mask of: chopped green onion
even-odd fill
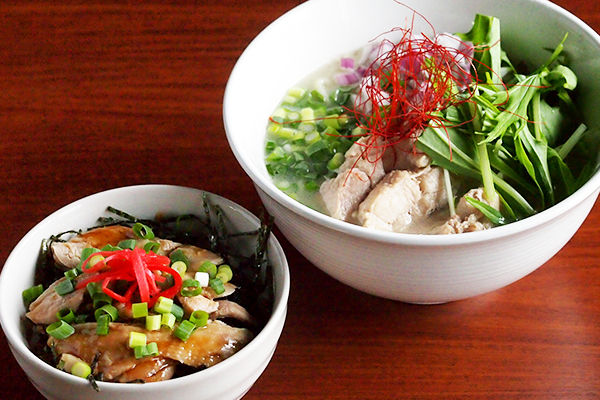
[[[64,279],[64,280],[56,285],[54,290],[55,290],[58,295],[63,296],[64,296],[71,293],[75,290],[75,288],[71,279]]]
[[[106,244],[101,250],[102,251],[119,251],[124,249],[118,246],[119,245],[115,246],[110,244]]]
[[[209,315],[208,313],[202,310],[197,310],[191,313],[189,320],[193,323],[198,327],[202,327],[206,325],[208,321]]]
[[[174,335],[178,338],[183,341],[187,341],[193,333],[196,328],[196,325],[188,320],[183,320],[179,325],[174,331]]]
[[[317,182],[313,181],[306,181],[304,185],[305,189],[310,192],[315,192],[319,190],[320,186]]]
[[[129,335],[128,345],[130,348],[134,348],[140,346],[145,346],[147,342],[147,337],[144,333],[132,331]]]
[[[145,320],[146,324],[145,323],[146,330],[151,331],[159,330],[161,326],[161,324],[162,318],[160,314],[155,314],[157,315],[148,315]]]
[[[325,100],[324,95],[323,97],[322,93],[317,90],[314,90],[309,93],[309,100],[314,104],[320,105],[324,104]]]
[[[289,181],[285,180],[282,180],[278,182],[277,181],[276,186],[277,188],[283,191],[285,191],[291,187],[291,183]]]
[[[150,241],[149,240],[143,247],[146,253],[151,252],[157,253],[160,249],[160,245],[158,242]]]
[[[310,156],[311,156],[320,151],[324,149],[327,149],[329,145],[328,144],[326,140],[319,140],[309,145],[306,149],[306,153]]]
[[[82,262],[86,260],[93,254],[100,251],[99,249],[91,247],[86,248],[82,249],[81,254],[81,260]]]
[[[279,107],[272,113],[271,118],[274,119],[281,118],[285,118],[286,112],[282,107]]]
[[[64,339],[70,336],[75,332],[75,328],[66,322],[61,320],[51,324],[46,328],[46,332],[51,336],[58,339]]]
[[[112,299],[110,296],[103,292],[100,282],[91,282],[87,284],[86,288],[89,294],[93,301],[93,305],[96,309],[101,307],[106,304],[112,304]]]
[[[146,345],[146,352],[148,356],[158,356],[159,354],[158,346],[156,342],[151,342]]]
[[[92,297],[93,298],[96,294],[103,293],[102,288],[100,283],[96,282],[91,282],[86,285],[86,288],[91,298]]]
[[[96,319],[96,334],[100,336],[106,336],[109,332],[110,327],[109,326],[110,320],[110,316],[107,314],[101,314],[103,315],[99,315]]]
[[[225,289],[223,283],[220,279],[216,278],[215,279],[211,279],[209,283],[210,287],[218,294],[221,294],[225,292]]]
[[[327,165],[328,169],[333,171],[337,169],[342,165],[345,160],[345,156],[343,153],[339,152],[335,154],[334,154],[332,158],[328,161]]]
[[[307,134],[305,138],[305,142],[310,145],[322,139],[319,133],[317,132],[313,132],[308,134]]]
[[[151,228],[143,224],[138,222],[132,228],[134,233],[140,238],[144,239],[151,240],[155,238],[155,236]]]
[[[191,297],[196,296],[202,293],[202,287],[198,281],[194,279],[187,279],[183,281],[180,293],[183,297]]]
[[[68,279],[72,279],[80,275],[80,273],[79,269],[75,268],[73,268],[69,270],[64,272],[64,276]]]
[[[71,369],[71,374],[85,379],[86,378],[92,373],[91,368],[87,363],[80,361],[75,363]]]
[[[148,306],[147,302],[143,302],[141,303],[133,303],[132,306],[132,312],[133,318],[142,318],[148,316]]]
[[[282,99],[282,103],[287,104],[294,104],[298,100],[297,98],[292,96],[287,95]]]
[[[186,263],[180,260],[176,261],[171,265],[171,269],[172,268],[178,272],[181,276],[183,276],[187,270],[187,266]]]
[[[171,311],[170,313],[174,315],[179,322],[183,317],[184,315],[184,309],[180,306],[179,305],[174,303],[171,309]]]
[[[93,267],[97,265],[97,264],[101,262],[106,258],[101,255],[93,255],[89,260],[88,265],[89,267]]]
[[[85,247],[87,248],[83,248],[81,252],[81,260],[85,260],[91,255],[95,253],[100,251],[99,249],[92,247]]]
[[[323,121],[325,125],[325,126],[330,127],[337,130],[340,129],[340,123],[339,125],[340,116],[336,114],[331,114],[333,115],[328,115]]]
[[[304,121],[313,121],[315,120],[315,116],[314,109],[313,109],[309,107],[304,107],[306,108],[301,109],[300,114],[301,120]]]
[[[288,121],[297,122],[300,118],[300,114],[297,112],[289,112],[286,116],[286,118]]]
[[[269,156],[266,157],[266,161],[275,161],[279,160],[285,156],[285,152],[282,147],[278,146],[271,152],[270,152]]]
[[[296,129],[288,127],[282,127],[276,131],[278,132],[275,133],[280,139],[295,140],[298,138],[298,135],[303,135],[303,132],[300,131]]]
[[[173,304],[173,299],[168,298],[161,296],[155,304],[153,308],[156,313],[162,314],[171,312],[174,302]]]
[[[34,286],[24,290],[22,293],[22,297],[25,304],[27,305],[29,304],[38,298],[44,291],[43,285],[39,283],[39,285]]]
[[[272,121],[269,121],[267,128],[267,131],[274,134],[280,129],[282,125],[280,124],[284,121],[283,117],[276,116],[272,116]],[[274,148],[274,142],[271,142],[271,144],[267,143],[267,147],[269,152],[273,150]]]
[[[170,313],[166,313],[161,315],[161,326],[165,326],[171,329],[173,329],[175,323],[177,318],[176,318],[174,314]]]
[[[136,359],[140,359],[149,356],[155,356],[159,355],[158,347],[157,343],[153,342],[151,342],[146,345],[134,347],[134,354]]]
[[[230,281],[232,279],[233,275],[233,274],[232,270],[230,266],[226,264],[221,264],[218,268],[215,278],[219,279],[223,282],[221,283],[226,283]]]
[[[172,265],[173,264],[179,261],[180,261],[186,264],[186,266],[189,265],[189,261],[187,256],[184,254],[182,250],[178,249],[170,253],[169,257],[171,261]]]
[[[134,239],[126,239],[124,240],[123,240],[118,243],[118,247],[122,248],[123,249],[127,249],[131,250],[135,249],[137,241]]]
[[[99,308],[103,306],[108,304],[108,305],[112,304],[112,299],[108,294],[101,292],[103,293],[98,293],[96,294],[92,297],[93,303],[94,308]]]
[[[300,131],[306,133],[314,132],[316,129],[316,127],[314,123],[306,122],[300,123],[298,127]]]
[[[108,315],[110,320],[110,322],[115,321],[118,317],[118,309],[110,304],[107,304],[97,309],[96,310],[94,314],[96,319],[103,315]]]
[[[134,352],[134,355],[136,359],[140,359],[145,357],[148,355],[146,345],[142,345],[133,348]]]
[[[306,94],[306,89],[299,87],[293,87],[289,89],[288,88],[287,95],[288,95],[293,97],[297,99],[299,99],[304,96],[305,92]]]
[[[201,272],[207,272],[209,275],[211,279],[215,277],[217,272],[217,268],[215,264],[209,261],[205,261],[199,266],[198,271]]]
[[[56,313],[56,317],[60,320],[64,321],[70,324],[74,322],[76,318],[76,317],[72,309],[68,308],[60,310]]]

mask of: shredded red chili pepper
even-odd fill
[[[370,147],[374,147],[378,137],[384,140],[384,146],[392,145],[397,141],[409,138],[417,138],[424,129],[433,121],[441,124],[440,118],[436,112],[444,109],[450,105],[468,101],[465,97],[457,97],[458,88],[465,88],[473,78],[468,70],[461,69],[455,61],[460,57],[472,62],[471,55],[439,44],[435,39],[413,36],[411,30],[401,30],[405,34],[398,43],[385,42],[390,48],[377,58],[368,68],[360,88],[361,95],[357,97],[354,106],[354,111],[363,128],[372,135]],[[461,43],[459,39],[453,38],[457,43]]]
[[[152,307],[159,297],[173,298],[180,290],[182,283],[181,275],[175,270],[170,267],[170,258],[152,252],[147,252],[139,247],[132,250],[128,249],[113,251],[102,251],[91,254],[82,264],[82,271],[90,276],[77,283],[76,288],[80,289],[92,282],[102,282],[102,291],[114,299],[125,304],[130,304],[135,294],[139,294],[139,301],[148,303],[148,307]],[[123,294],[119,294],[112,289],[110,284],[117,281],[129,283],[129,285]],[[163,273],[171,275],[174,281],[173,285],[162,290],[159,284],[166,282],[166,277]],[[90,260],[99,255],[105,258],[92,266],[88,267]]]

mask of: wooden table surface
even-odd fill
[[[119,186],[153,183],[176,184],[204,189],[225,196],[257,213],[262,206],[254,188],[229,149],[222,122],[222,98],[229,73],[246,45],[268,24],[302,0],[138,1],[34,2],[16,1],[0,3],[0,264],[27,231],[53,211],[81,197]],[[282,236],[278,235],[288,255],[292,278],[288,319],[272,362],[244,399],[600,399],[600,251],[596,246],[600,225],[599,203],[574,238],[551,260],[538,270],[512,286],[476,298],[437,306],[416,306],[371,297],[334,281],[304,259]],[[41,399],[9,352],[5,337],[0,332],[0,400]],[[556,0],[600,32],[600,4],[595,0]]]

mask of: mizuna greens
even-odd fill
[[[577,76],[563,63],[567,60],[563,51],[567,33],[542,66],[530,74],[519,73],[501,47],[499,19],[477,14],[472,30],[467,33],[457,35],[464,40],[472,42],[476,47],[474,59],[476,81],[471,87],[470,100],[441,111],[442,126],[428,126],[417,140],[417,147],[431,157],[434,163],[457,175],[482,180],[487,198],[500,194],[503,206],[503,215],[475,201],[492,221],[498,224],[526,217],[555,204],[571,194],[588,179],[591,166],[584,167],[577,180],[564,159],[587,131],[587,127],[578,121],[577,109],[571,95],[577,84]],[[506,69],[507,73],[501,76],[499,72]]]

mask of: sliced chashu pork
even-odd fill
[[[105,381],[113,381],[156,380],[161,377],[169,379],[169,371],[162,371],[174,365],[173,360],[193,367],[212,366],[229,357],[248,343],[252,337],[251,332],[245,329],[232,327],[219,321],[209,321],[205,327],[196,329],[186,342],[175,337],[172,331],[164,329],[149,332],[137,326],[119,323],[111,323],[109,333],[103,336],[96,335],[96,323],[75,325],[76,332],[64,340],[49,337],[48,345],[53,348],[58,356],[67,353],[79,358],[91,365],[95,361],[95,374],[101,373]],[[132,350],[128,346],[129,332],[145,332],[148,341],[157,343],[159,355],[155,357],[136,359]]]
[[[321,195],[330,216],[345,221],[350,221],[355,210],[368,193],[385,175],[381,155],[383,151],[382,142],[378,140],[374,146],[369,142],[371,137],[363,137],[353,144],[345,155],[345,159],[336,177],[325,181],[320,188]]]
[[[435,210],[446,203],[447,199],[443,181],[443,171],[436,167],[427,167],[415,172],[404,170],[396,170],[389,173],[382,179],[359,206],[355,216],[358,222],[363,226],[384,231],[397,232],[402,232],[413,222],[426,218]]]

